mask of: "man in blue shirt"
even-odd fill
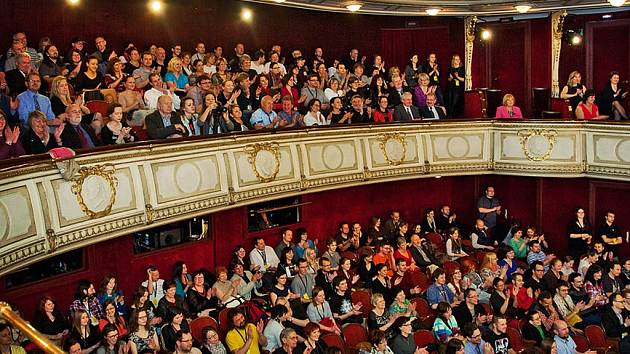
[[[270,129],[272,128],[276,128],[280,119],[279,119],[277,115],[273,110],[273,98],[270,96],[266,96],[261,99],[261,107],[255,111],[250,119],[251,126],[257,130],[266,128]]]
[[[556,320],[553,324],[554,339],[557,349],[557,354],[582,354],[576,351],[576,344],[570,336],[569,330],[568,326],[566,322],[562,320]],[[583,353],[584,354],[597,354],[597,351],[589,350]]]
[[[38,110],[44,113],[48,120],[53,120],[55,116],[51,108],[51,103],[48,97],[37,93],[41,86],[41,76],[36,72],[30,72],[26,77],[27,90],[17,96],[19,103],[18,111],[19,119],[23,126],[27,128],[28,122],[28,115],[33,111]]]
[[[462,329],[462,333],[467,339],[466,343],[464,347],[464,354],[492,354],[493,350],[491,345],[483,340],[481,332],[477,325],[473,322],[469,322],[464,325]]]

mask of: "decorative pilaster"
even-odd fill
[[[471,17],[466,17],[464,22],[465,38],[465,90],[472,90],[472,64],[473,50],[476,30],[477,16],[473,16]]]
[[[552,13],[551,20],[551,41],[552,45],[551,58],[551,83],[552,81],[551,94],[552,97],[559,97],[560,92],[559,77],[559,64],[563,32],[563,23],[567,13],[565,10]]]

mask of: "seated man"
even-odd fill
[[[241,309],[237,308],[234,308],[229,311],[228,318],[232,329],[226,334],[225,341],[231,353],[236,353],[261,354],[261,347],[265,347],[267,344],[267,339],[263,333],[264,326],[264,322],[261,320],[255,325],[251,323],[247,323],[246,318]]]
[[[315,280],[313,275],[308,271],[309,269],[308,261],[304,259],[299,259],[297,262],[298,268],[298,272],[292,281],[291,286],[291,291],[301,297],[301,302],[307,304],[311,302],[311,297],[312,291],[315,285]]]
[[[352,117],[347,122],[351,124],[362,123],[369,123],[371,120],[370,116],[371,116],[371,107],[364,107],[364,99],[359,95],[354,95],[351,99],[351,107],[350,112],[352,112]]]
[[[154,73],[153,64],[153,55],[149,52],[143,52],[141,59],[141,64],[140,68],[133,70],[133,76],[136,80],[136,87],[140,89],[144,88],[150,84],[149,76]]]
[[[95,297],[96,291],[93,284],[89,280],[83,279],[79,281],[79,282],[74,301],[70,304],[69,310],[70,318],[72,318],[77,310],[83,310],[88,314],[91,324],[95,326],[98,325],[99,320],[104,318],[104,313],[101,305],[97,298]]]
[[[253,290],[262,286],[261,278],[262,280],[262,272],[257,272],[253,275],[249,270],[245,270],[243,266],[239,263],[232,263],[230,271],[233,275],[231,279],[233,283],[237,280],[241,280],[236,287],[237,293],[245,299],[250,300],[252,296]]]
[[[481,219],[477,219],[475,225],[473,229],[470,237],[472,242],[473,249],[479,249],[494,250],[494,246],[496,246],[499,244],[497,242],[492,240],[492,239],[487,233],[487,227],[485,226],[485,222]]]
[[[313,73],[307,76],[307,81],[305,87],[301,91],[301,96],[306,96],[306,100],[303,102],[309,102],[313,99],[318,99],[321,103],[321,109],[326,111],[330,108],[329,105],[329,100],[324,93],[324,92],[319,86],[319,78],[317,74]]]
[[[281,128],[289,128],[293,127],[300,126],[302,118],[298,111],[294,111],[293,100],[291,96],[287,95],[281,98],[282,110],[278,114],[279,119],[278,126]]]
[[[426,296],[429,304],[433,309],[437,309],[438,304],[441,302],[445,302],[449,303],[453,307],[459,306],[459,301],[455,300],[455,296],[454,295],[446,284],[446,274],[443,270],[438,268],[433,272],[432,277],[434,283],[427,290]]]
[[[173,98],[169,95],[161,95],[157,101],[157,110],[154,112],[146,116],[145,122],[149,139],[160,139],[184,137],[189,135],[189,131],[181,121],[180,117],[173,110]]]
[[[349,323],[362,323],[363,321],[361,309],[362,304],[353,304],[352,301],[351,293],[348,289],[348,283],[345,277],[341,276],[336,276],[333,280],[333,285],[335,291],[330,298],[330,307],[336,322],[341,325]]]
[[[456,221],[456,217],[457,217],[455,213],[451,213],[451,209],[449,205],[443,205],[440,210],[439,215],[435,217],[437,226],[439,232],[446,231],[452,227],[457,227],[461,229]]]
[[[293,249],[295,245],[292,241],[293,239],[293,231],[290,229],[284,229],[282,233],[282,235],[280,243],[276,246],[274,250],[279,259],[284,249],[288,247],[289,248]]]
[[[62,131],[58,141],[56,141],[57,145],[74,149],[82,149],[93,148],[101,144],[94,132],[92,127],[82,122],[82,111],[78,104],[69,104],[66,109],[66,120],[67,124],[62,124]]]
[[[545,271],[547,271],[549,264],[552,259],[556,258],[554,254],[546,255],[541,246],[539,240],[533,240],[528,243],[529,251],[527,255],[527,262],[530,266],[533,262],[538,261],[542,262],[545,267]]]
[[[28,117],[30,113],[36,110],[43,112],[48,120],[53,120],[55,116],[52,110],[49,98],[39,93],[41,85],[41,77],[37,72],[33,71],[28,73],[23,81],[26,85],[26,90],[18,95],[17,96],[18,102],[19,100],[18,113],[19,119],[23,127],[28,127]]]
[[[428,120],[445,119],[446,117],[446,111],[444,107],[438,106],[436,105],[437,101],[437,97],[436,97],[435,93],[431,92],[427,94],[426,101],[426,106],[422,107],[421,111],[421,115],[424,120]]]
[[[27,89],[25,82],[27,78],[27,74],[34,70],[31,65],[31,57],[26,53],[17,54],[16,61],[17,68],[15,69],[6,71],[6,79],[8,86],[10,95],[18,95],[23,92]]]
[[[624,307],[625,300],[621,293],[614,293],[609,296],[610,304],[602,315],[601,324],[605,329],[607,337],[620,338],[630,335],[630,312]]]
[[[273,111],[273,98],[270,96],[266,96],[261,99],[261,107],[255,111],[252,115],[250,119],[251,126],[256,130],[263,129],[272,129],[277,127],[279,122],[279,118],[277,114]]]
[[[254,241],[255,245],[254,249],[251,251],[249,256],[252,266],[259,266],[260,272],[274,271],[276,270],[280,261],[273,248],[266,246],[264,239],[261,237],[256,237]]]
[[[148,109],[158,109],[158,100],[160,97],[165,95],[170,97],[172,101],[172,105],[175,110],[179,110],[180,106],[180,98],[173,92],[165,88],[161,77],[159,73],[154,73],[149,75],[149,81],[151,85],[151,89],[146,91],[144,95],[145,104]]]
[[[419,285],[415,285],[411,277],[411,273],[408,269],[407,261],[401,257],[396,260],[396,271],[391,279],[392,287],[397,287],[403,290],[407,298],[418,296],[422,291]]]
[[[395,107],[394,112],[394,121],[400,122],[403,121],[420,120],[422,117],[418,107],[412,105],[413,100],[411,92],[404,92],[401,99],[402,103]]]
[[[201,351],[197,348],[193,347],[193,339],[192,334],[187,330],[183,329],[176,332],[176,336],[175,349],[174,354],[201,354]]]

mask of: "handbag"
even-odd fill
[[[579,323],[582,322],[582,318],[579,316],[580,315],[576,313],[570,316],[567,316],[566,321],[567,319],[567,323],[571,326],[574,326]]]
[[[225,308],[232,308],[237,307],[246,302],[246,300],[240,295],[234,295],[236,296],[231,296],[221,305]]]

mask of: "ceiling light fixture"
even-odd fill
[[[609,4],[615,7],[620,7],[624,5],[625,4],[625,0],[608,0]]]
[[[601,18],[605,19],[609,19],[613,17],[611,14],[606,14],[601,16],[603,17]]]
[[[527,4],[522,4],[520,5],[516,5],[515,8],[517,12],[522,13],[526,13],[530,10],[532,6],[531,6]]]
[[[488,41],[492,37],[492,33],[488,30],[487,29],[483,29],[482,31],[481,29],[481,39],[484,41]]]
[[[273,0],[274,2],[279,3],[283,3],[287,0]]]
[[[250,22],[251,21],[253,17],[253,11],[247,8],[244,8],[241,12],[241,19],[246,22]]]
[[[358,2],[352,2],[347,4],[346,3],[346,7],[349,11],[354,12],[358,11],[362,6],[362,4]]]
[[[78,5],[80,2],[80,0],[67,0],[67,3],[72,6]]]
[[[438,15],[441,10],[442,9],[436,8],[430,8],[425,10],[426,13],[431,16],[435,16]]]
[[[163,7],[163,2],[160,0],[151,0],[149,3],[149,9],[154,13],[159,13],[162,11]]]

